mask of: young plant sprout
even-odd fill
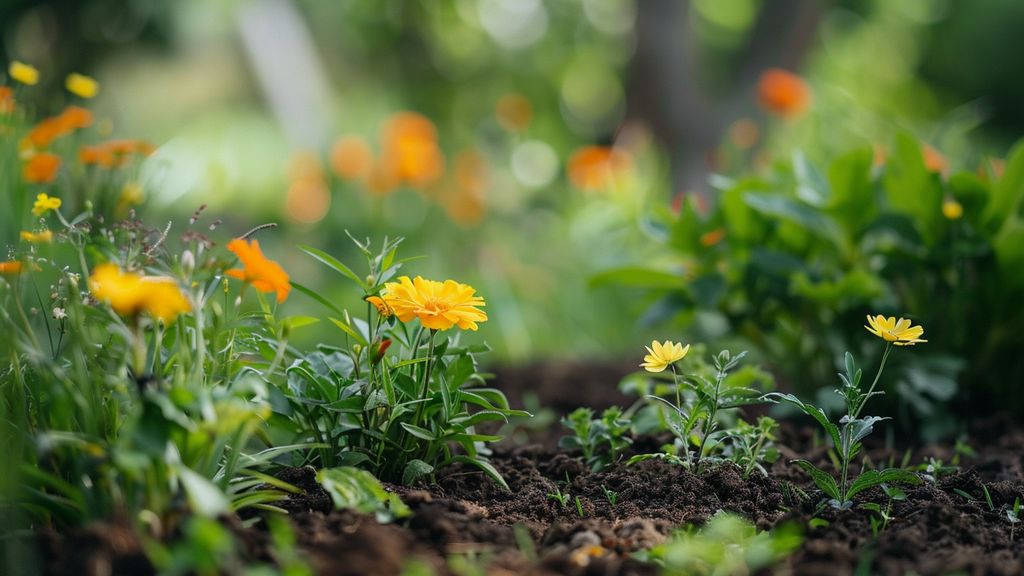
[[[792,404],[817,421],[831,439],[838,456],[839,480],[838,484],[831,474],[818,468],[807,460],[798,459],[793,461],[810,475],[817,486],[830,498],[828,503],[835,508],[847,509],[852,506],[854,496],[867,489],[884,483],[899,482],[917,485],[921,480],[917,475],[907,470],[892,468],[865,471],[854,478],[850,478],[850,465],[862,448],[862,440],[872,432],[874,424],[887,418],[872,416],[860,416],[865,404],[872,396],[884,394],[875,390],[893,346],[910,346],[927,341],[920,339],[924,331],[921,326],[913,326],[909,319],[878,316],[868,316],[868,331],[883,339],[886,343],[881,362],[873,382],[866,392],[861,389],[862,371],[856,366],[853,356],[848,351],[845,355],[845,371],[838,374],[843,386],[835,391],[844,401],[846,413],[840,420],[838,426],[830,421],[824,410],[802,401],[792,394],[770,393],[763,397],[770,401],[782,401]]]
[[[727,349],[714,356],[714,371],[710,378],[700,373],[681,374],[676,366],[687,354],[691,346],[670,341],[660,342],[654,341],[647,349],[648,353],[640,366],[650,373],[659,374],[671,369],[671,381],[675,395],[674,402],[653,394],[646,395],[647,400],[667,407],[667,425],[676,438],[676,447],[683,455],[667,453],[637,455],[630,459],[629,464],[648,459],[664,459],[700,471],[709,462],[719,462],[720,458],[711,454],[720,450],[723,439],[731,433],[727,430],[719,430],[719,416],[721,411],[762,402],[760,391],[744,386],[726,386],[726,378],[747,354],[742,352],[734,356]]]
[[[603,411],[600,419],[593,419],[594,411],[588,408],[579,408],[562,419],[562,424],[574,431],[572,435],[563,437],[558,445],[563,448],[582,450],[585,461],[595,472],[618,460],[624,450],[633,442],[627,435],[631,432],[631,421],[623,416],[621,408],[614,406]]]

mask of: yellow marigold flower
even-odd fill
[[[25,241],[32,243],[48,243],[52,241],[53,237],[53,232],[49,230],[45,230],[40,232],[22,231],[20,233],[20,238]]]
[[[19,82],[26,85],[34,85],[38,83],[39,77],[39,71],[33,66],[17,61],[12,61],[9,66],[8,70],[10,77]]]
[[[237,256],[243,265],[242,269],[231,269],[226,271],[227,275],[251,284],[258,290],[262,292],[276,292],[277,302],[283,302],[287,297],[291,288],[288,275],[278,263],[267,258],[263,255],[257,240],[235,239],[228,243],[227,248]]]
[[[23,268],[22,262],[16,260],[10,261],[0,262],[0,275],[15,275],[20,274]]]
[[[682,344],[667,340],[662,343],[655,340],[650,346],[645,347],[648,352],[644,357],[644,362],[639,365],[649,372],[656,373],[661,372],[671,365],[683,359],[689,351],[690,345],[683,346]]]
[[[66,77],[65,86],[67,90],[73,94],[82,98],[89,99],[95,97],[99,90],[99,83],[91,77],[76,73],[72,73]]]
[[[476,295],[473,287],[449,279],[442,282],[423,279],[418,276],[412,280],[407,276],[403,276],[396,282],[386,282],[382,295],[382,299],[400,321],[407,322],[417,317],[425,328],[433,330],[447,330],[456,325],[461,329],[478,330],[478,322],[488,321],[487,314],[476,307],[485,305],[484,299]]]
[[[888,317],[880,315],[873,316],[867,315],[868,325],[864,327],[871,333],[885,340],[899,346],[908,346],[928,342],[920,338],[924,332],[923,326],[912,326],[911,320],[902,318]]]
[[[384,318],[387,318],[393,315],[393,312],[385,301],[380,296],[369,296],[365,299],[376,308],[380,316]]]
[[[62,203],[59,198],[51,197],[44,193],[38,194],[33,206],[32,213],[33,215],[38,217],[42,216],[51,210],[59,209]]]
[[[61,164],[61,159],[57,155],[50,153],[39,153],[32,156],[23,168],[23,179],[28,183],[49,183],[55,180]]]
[[[942,212],[945,217],[950,220],[955,220],[961,218],[963,214],[963,208],[961,204],[954,199],[948,198],[942,203]]]
[[[126,317],[133,317],[145,312],[166,323],[173,321],[178,315],[191,310],[191,304],[175,280],[167,277],[145,277],[135,273],[122,271],[116,264],[107,263],[96,267],[90,277],[89,282],[90,291],[97,300],[107,303],[119,314]]]

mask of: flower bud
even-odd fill
[[[365,283],[369,286],[375,286],[377,281],[376,275],[370,274],[365,277]]]
[[[385,338],[378,344],[371,360],[374,365],[380,362],[384,356],[386,351],[390,346],[392,344],[392,340],[388,338]]]
[[[185,249],[181,256],[181,265],[182,269],[186,275],[190,275],[195,267],[195,256],[191,250]]]

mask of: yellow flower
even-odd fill
[[[680,343],[673,342],[668,340],[662,343],[655,340],[652,342],[651,346],[645,347],[648,352],[644,357],[644,362],[639,365],[649,372],[656,373],[664,371],[667,367],[684,358],[688,352],[690,345],[684,346]]]
[[[51,210],[55,210],[59,209],[62,203],[59,198],[51,197],[44,193],[39,193],[33,207],[32,214],[37,217],[42,216]]]
[[[282,302],[286,299],[291,288],[288,275],[278,263],[265,257],[262,252],[256,240],[247,241],[243,239],[235,239],[228,243],[227,248],[238,256],[244,268],[227,270],[225,274],[251,284],[261,292],[276,292],[277,302]]]
[[[18,61],[12,61],[9,66],[8,70],[10,77],[19,82],[26,85],[34,85],[38,83],[39,77],[39,71],[34,67]]]
[[[945,217],[950,220],[955,220],[961,218],[963,214],[963,208],[961,204],[954,199],[948,198],[942,203],[942,212]]]
[[[20,238],[25,241],[32,243],[48,243],[52,241],[53,237],[53,232],[49,230],[45,230],[37,233],[29,231],[21,231]]]
[[[867,318],[869,326],[864,326],[868,331],[886,341],[899,346],[909,346],[928,341],[920,339],[924,332],[923,326],[912,326],[911,320],[902,318],[888,317],[880,315],[874,316],[868,315]]]
[[[171,322],[181,313],[191,311],[191,304],[175,280],[168,277],[145,277],[135,273],[122,271],[117,265],[107,263],[96,267],[90,277],[89,286],[93,296],[98,300],[107,303],[119,314],[126,317],[133,317],[145,312],[167,323]]]
[[[387,318],[393,315],[393,312],[385,301],[380,296],[369,296],[365,299],[375,307],[382,318]]]
[[[72,73],[66,77],[65,86],[68,91],[82,98],[89,99],[95,97],[99,90],[99,83],[91,77],[76,73]]]
[[[415,318],[419,319],[423,327],[433,330],[447,330],[456,325],[461,329],[478,330],[478,322],[488,320],[487,314],[476,306],[485,306],[484,298],[476,295],[473,287],[450,280],[442,282],[423,279],[418,276],[412,280],[407,276],[402,276],[397,282],[387,282],[381,296],[383,301],[403,323]]]

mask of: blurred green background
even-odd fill
[[[688,257],[658,239],[683,202],[714,205],[733,179],[770,174],[799,150],[810,165],[823,166],[854,150],[874,150],[877,158],[891,157],[900,133],[941,154],[942,174],[1000,164],[1024,126],[1024,77],[1011,73],[1013,56],[1024,52],[1024,4],[1016,0],[815,1],[811,0],[442,0],[438,1],[186,0],[5,0],[0,6],[0,57],[33,63],[43,71],[37,107],[52,114],[60,109],[63,78],[72,70],[95,76],[103,86],[93,108],[115,136],[147,139],[160,147],[139,172],[150,224],[184,220],[204,203],[206,221],[224,219],[212,236],[221,242],[258,224],[275,221],[281,227],[259,236],[266,252],[282,261],[294,279],[348,303],[357,292],[294,247],[315,245],[348,262],[359,262],[345,230],[357,237],[405,236],[404,256],[423,255],[407,272],[471,283],[487,298],[491,319],[475,337],[491,343],[497,361],[523,363],[544,358],[633,358],[652,336],[717,335],[691,302],[689,315],[664,308],[665,291],[688,279]],[[758,106],[758,80],[769,67],[794,71],[805,80],[812,96],[805,110],[781,116]],[[394,177],[382,163],[393,148],[413,149],[409,177]],[[735,335],[771,365],[794,350]],[[871,294],[852,307],[851,318],[862,317],[864,303],[894,303],[893,294]],[[339,336],[324,322],[301,335],[310,342]],[[296,293],[286,305],[306,314],[320,305]],[[901,310],[928,325],[934,310]],[[813,386],[829,385],[828,366],[814,375]],[[827,365],[847,339],[842,339],[823,356]]]

